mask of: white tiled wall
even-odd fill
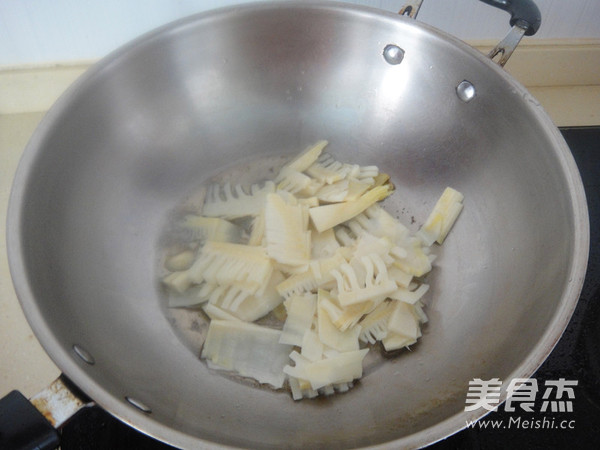
[[[144,32],[171,21],[194,13],[232,4],[248,3],[248,0],[12,0],[0,0],[0,66],[65,61],[96,59]],[[424,0],[419,20],[440,28],[462,39],[498,39],[508,31],[508,15],[504,12],[488,6],[476,0]],[[600,0],[535,0],[542,13],[543,23],[537,38],[600,38]],[[404,0],[354,0],[348,2],[372,6],[395,12],[404,4]]]

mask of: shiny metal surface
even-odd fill
[[[569,320],[584,279],[589,239],[586,203],[579,175],[565,142],[535,99],[490,60],[461,42],[408,18],[355,6],[304,2],[245,6],[192,17],[152,33],[114,53],[91,69],[48,113],[26,149],[15,179],[8,215],[8,247],[11,272],[26,315],[42,344],[68,377],[104,408],[133,426],[179,447],[194,448],[209,445],[277,447],[421,446],[453,433],[484,411],[463,412],[469,379],[498,377],[507,384],[514,377],[529,377],[547,356]],[[315,401],[293,402],[288,394],[261,389],[212,373],[185,344],[168,319],[156,277],[162,233],[172,212],[191,190],[214,173],[261,158],[295,152],[318,139],[329,139],[331,153],[348,162],[376,164],[390,173],[399,193],[386,201],[389,210],[409,223],[422,224],[443,188],[449,185],[465,193],[465,209],[439,254],[427,301],[430,320],[418,345],[394,359],[384,359],[371,352],[362,381],[349,393]],[[387,44],[396,44],[406,52],[401,64],[389,65],[381,54]],[[456,88],[465,79],[475,86],[478,94],[468,103],[457,97]],[[72,348],[84,349],[85,359]]]
[[[389,44],[385,46],[383,52],[383,56],[386,61],[387,62],[392,65],[396,65],[401,63],[404,57],[405,53],[403,49],[398,46],[394,44]]]
[[[456,89],[457,96],[466,103],[472,100],[476,97],[476,89],[474,85],[466,80],[462,80],[458,85]]]

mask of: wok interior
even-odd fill
[[[475,378],[507,380],[514,374],[524,375],[545,357],[536,347],[562,305],[562,298],[572,262],[574,221],[562,147],[543,130],[546,125],[531,98],[472,52],[425,27],[405,19],[360,8],[290,6],[241,8],[189,19],[145,38],[100,62],[49,114],[28,150],[32,156],[22,203],[20,243],[28,280],[36,304],[24,302],[25,312],[39,311],[44,316],[36,330],[42,343],[68,376],[111,412],[145,431],[183,447],[198,439],[239,446],[369,445],[402,438],[423,444],[452,430],[445,424],[463,412],[468,381]],[[293,402],[288,394],[260,388],[210,372],[170,323],[156,276],[161,237],[170,215],[194,188],[214,174],[262,158],[293,154],[319,139],[330,140],[329,152],[342,161],[376,165],[389,174],[398,190],[385,204],[387,209],[406,223],[421,224],[446,185],[465,193],[465,209],[439,254],[429,280],[432,287],[426,301],[430,320],[419,343],[396,358],[384,359],[375,348],[369,353],[363,378],[349,393],[311,401]],[[400,65],[386,64],[381,52],[391,42],[406,50]],[[478,94],[466,104],[454,92],[462,80],[470,80]],[[93,355],[94,365],[83,363],[71,349],[75,343]],[[125,401],[126,395],[145,404],[153,412],[144,414]]]

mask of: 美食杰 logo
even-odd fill
[[[538,411],[543,412],[547,411],[556,412],[573,412],[574,387],[578,385],[578,381],[561,378],[557,380],[546,380],[542,390],[536,378],[516,378],[511,380],[506,390],[507,397],[504,407],[505,411],[511,412],[519,408],[526,412],[534,412],[539,392],[542,392],[540,406]],[[499,406],[503,381],[497,378],[486,380],[475,378],[469,382],[469,389],[467,393],[465,411],[472,411],[482,408],[492,412]]]
[[[547,380],[540,384],[536,378],[515,378],[510,381],[505,390],[505,396],[504,411],[511,413],[544,413],[544,418],[536,418],[510,417],[507,421],[487,419],[477,422],[480,428],[551,428],[574,428],[574,420],[557,419],[556,417],[547,417],[547,413],[573,413],[573,401],[575,397],[575,388],[578,384],[578,380],[568,380],[561,378],[554,380]],[[500,405],[500,400],[503,396],[503,383],[498,377],[487,380],[475,378],[469,382],[464,411],[469,412],[481,409],[488,411],[496,411]],[[473,427],[475,422],[467,422],[467,426]]]

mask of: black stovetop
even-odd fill
[[[580,170],[586,193],[590,215],[591,243],[587,275],[579,302],[567,329],[548,359],[533,376],[541,390],[536,398],[538,402],[546,382],[562,379],[579,382],[573,389],[572,412],[553,412],[549,407],[545,413],[537,409],[532,414],[518,409],[514,412],[506,412],[502,406],[484,418],[487,422],[487,427],[477,426],[467,428],[445,440],[431,446],[431,450],[464,449],[525,448],[529,449],[568,448],[597,448],[600,438],[600,223],[600,127],[560,129],[570,147]],[[120,422],[98,407],[92,407],[83,410],[62,429],[62,450],[86,449],[90,450],[151,449],[159,450],[172,448],[142,434]],[[492,420],[501,425],[497,428],[491,428]]]

